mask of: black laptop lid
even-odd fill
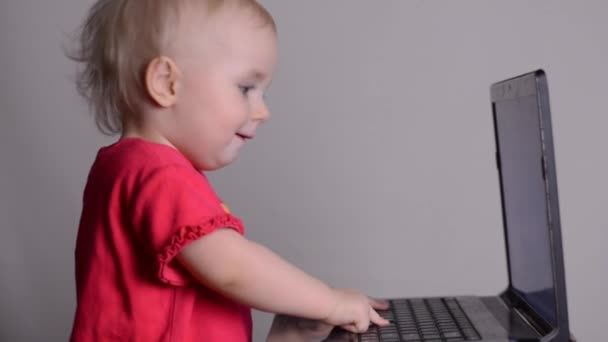
[[[564,318],[567,326],[560,231],[549,106],[546,79],[542,71],[538,71],[492,85],[492,100],[502,198],[504,224],[509,267],[510,291],[529,308],[553,328],[563,326]]]

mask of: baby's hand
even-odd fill
[[[334,294],[336,299],[336,303],[333,311],[324,321],[329,324],[342,327],[344,329],[354,333],[361,333],[366,331],[371,323],[381,326],[385,326],[391,323],[380,316],[374,309],[388,309],[388,303],[386,302],[373,299],[355,290],[349,289],[333,289]]]

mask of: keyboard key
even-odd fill
[[[455,332],[447,332],[443,333],[444,337],[447,338],[460,338],[463,336],[457,331],[453,331]]]
[[[438,334],[423,334],[423,338],[426,340],[433,339],[440,339],[441,336]]]
[[[400,326],[399,327],[403,329],[410,329],[417,330],[417,328],[415,324],[411,323],[402,323],[398,325]]]
[[[420,336],[416,333],[411,333],[409,334],[402,334],[401,336],[403,340],[408,341],[418,341],[420,340]]]
[[[399,336],[399,335],[395,330],[394,334],[393,332],[382,332],[381,335],[383,339],[386,338],[398,338]]]

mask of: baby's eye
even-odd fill
[[[255,87],[249,86],[241,86],[243,85],[239,86],[239,88],[241,91],[243,95],[247,95],[249,91],[253,89]]]

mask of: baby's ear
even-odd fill
[[[164,56],[159,56],[152,60],[147,66],[145,74],[145,87],[146,91],[152,100],[158,105],[162,107],[169,107],[175,104],[177,97],[178,82],[181,74],[176,64],[171,58]]]

